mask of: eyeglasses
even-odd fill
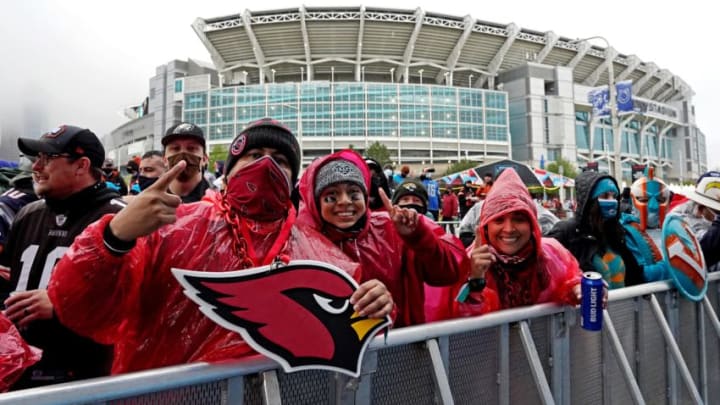
[[[50,153],[48,154],[40,152],[37,156],[26,156],[33,164],[39,161],[41,165],[45,166],[51,161],[60,158],[70,158],[73,156],[65,153],[57,154]]]

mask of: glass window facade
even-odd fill
[[[579,111],[574,114],[576,115],[575,122],[575,131],[576,145],[578,149],[587,149],[590,143],[589,134],[589,129],[587,123],[589,116],[586,112]]]
[[[622,131],[621,148],[622,153],[636,157],[655,159],[671,159],[673,155],[673,140],[676,136],[675,128],[670,130],[662,137],[662,146],[660,142],[659,129],[657,125],[652,125],[648,127],[643,127],[642,123],[636,120],[631,120]],[[614,151],[612,129],[608,119],[596,120],[594,127],[593,148],[595,153],[604,152],[606,148],[610,152]],[[577,149],[588,149],[590,141],[589,136],[589,122],[590,116],[587,112],[579,111],[576,114],[575,137]]]
[[[183,118],[200,126],[208,132],[210,140],[229,140],[250,121],[268,116],[277,118],[304,137],[353,137],[384,138],[460,140],[464,139],[482,141],[509,142],[507,94],[499,91],[444,86],[392,83],[332,82],[312,82],[271,84],[220,88],[202,92],[186,93],[184,97]]]

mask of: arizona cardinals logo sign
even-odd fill
[[[360,316],[354,311],[349,299],[358,286],[352,278],[340,269],[329,264],[315,261],[294,261],[280,267],[276,264],[250,269],[228,272],[201,272],[178,269],[171,269],[183,287],[186,295],[200,306],[200,310],[208,317],[225,328],[238,332],[257,351],[279,362],[286,372],[308,369],[324,369],[341,372],[355,377],[359,375],[364,353],[371,339],[377,332],[391,323],[390,318],[373,319]]]
[[[708,285],[706,263],[699,242],[685,221],[677,215],[669,215],[664,221],[662,229],[662,253],[677,288],[686,298],[695,301],[701,301],[705,295]]]

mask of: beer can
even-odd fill
[[[581,283],[581,291],[582,295],[581,308],[582,313],[581,322],[582,328],[591,331],[600,331],[602,328],[603,312],[602,303],[604,282],[600,273],[596,272],[584,272]]]

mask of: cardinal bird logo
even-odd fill
[[[371,339],[379,330],[391,324],[390,317],[377,319],[360,316],[354,311],[349,299],[358,286],[352,278],[340,269],[329,264],[315,261],[293,261],[286,265],[274,264],[257,268],[226,272],[203,272],[175,269],[171,270],[184,289],[185,295],[200,306],[200,310],[208,317],[226,329],[238,332],[255,350],[279,362],[287,373],[307,369],[323,369],[340,372],[355,377],[359,376],[363,355]]]

